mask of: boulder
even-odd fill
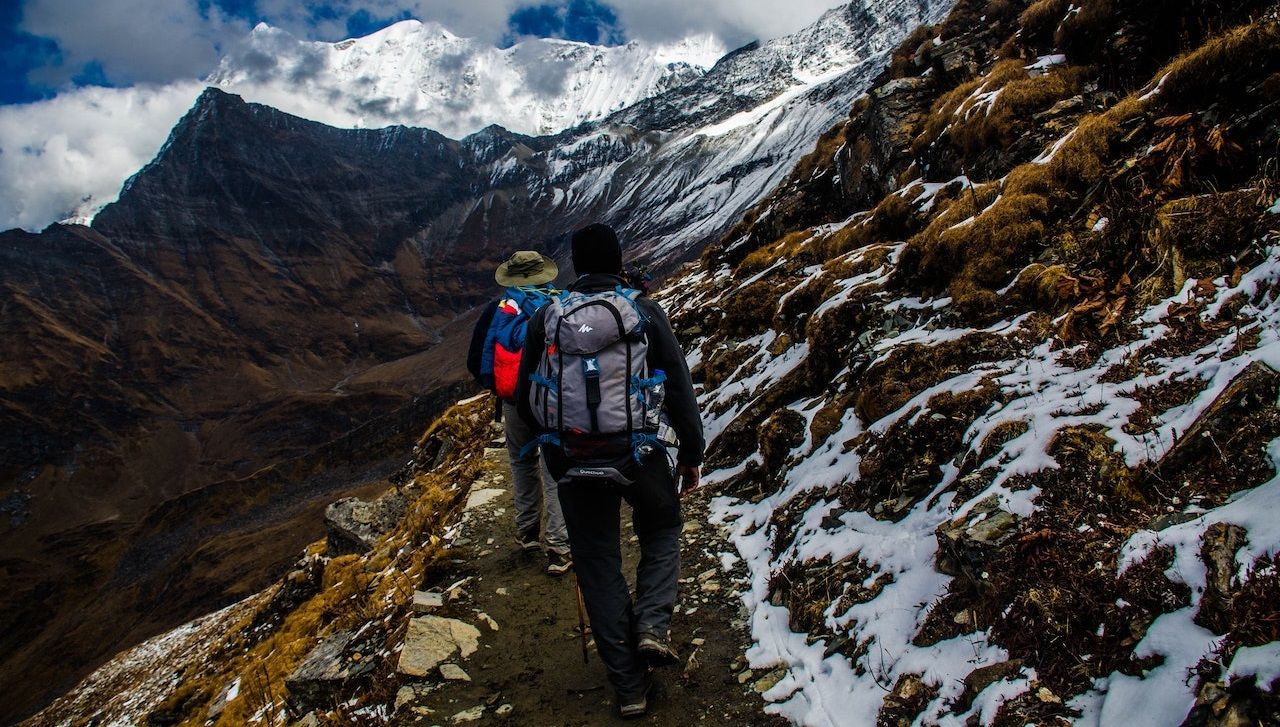
[[[454,619],[431,616],[421,616],[411,619],[399,660],[398,671],[402,674],[417,677],[428,677],[443,663],[457,654],[466,659],[478,649],[479,630],[467,623]]]
[[[325,510],[325,521],[328,532],[327,551],[330,556],[365,553],[372,549],[379,539],[397,525],[408,509],[408,500],[400,491],[392,491],[372,501],[366,501],[355,498],[347,498],[330,504]]]
[[[478,721],[483,717],[485,709],[484,705],[477,705],[477,706],[455,713],[449,720],[454,723],[462,723]]]
[[[942,524],[935,531],[939,546],[935,567],[939,572],[954,576],[966,575],[976,579],[995,550],[1007,542],[1017,534],[1022,518],[1000,508],[998,497],[992,496],[977,504],[964,516]]]

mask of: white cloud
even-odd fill
[[[345,37],[346,17],[362,10],[375,18],[397,18],[406,15],[425,21],[436,21],[458,35],[498,43],[506,33],[508,17],[519,7],[537,4],[537,0],[410,0],[265,0],[257,0],[257,11],[271,25],[282,28],[297,36],[318,40],[335,41]]]
[[[141,86],[125,89],[85,88],[66,92],[50,100],[27,105],[0,107],[0,197],[0,229],[19,227],[34,230],[61,219],[90,212],[117,198],[122,182],[154,157],[173,125],[191,107],[204,84],[188,82],[158,86]]]
[[[773,0],[659,0],[615,0],[608,3],[615,10],[628,37],[659,41],[664,41],[704,32],[713,34],[732,49],[755,39],[765,40],[793,33],[812,23],[828,9],[848,4],[839,0],[788,0],[785,4]]]
[[[28,32],[55,40],[64,57],[60,65],[38,70],[37,74],[52,85],[62,85],[88,62],[98,62],[109,80],[116,84],[159,82],[203,76],[213,67],[224,44],[242,36],[249,29],[243,20],[225,18],[214,6],[203,16],[193,0],[112,0],[108,2],[85,2],[81,0],[28,0],[23,10],[22,28]]]

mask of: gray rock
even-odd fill
[[[966,575],[976,580],[992,553],[1018,533],[1021,518],[1000,508],[998,498],[993,496],[979,503],[964,516],[940,525],[935,532],[939,547],[936,563],[937,571],[954,576]]]
[[[344,631],[333,634],[312,650],[302,662],[286,679],[289,706],[297,713],[304,713],[319,709],[328,709],[332,707],[344,684],[354,676],[351,670],[353,664],[346,659],[344,653],[353,636],[352,632]]]
[[[447,681],[463,681],[470,682],[471,678],[461,667],[453,663],[444,663],[439,665],[439,670],[441,677]]]
[[[416,691],[411,686],[403,686],[397,691],[394,703],[394,712],[399,712],[405,707],[413,703],[417,697]]]
[[[380,538],[396,526],[407,511],[408,501],[405,495],[398,491],[391,491],[372,501],[364,501],[357,498],[347,498],[330,504],[325,510],[325,521],[328,532],[327,551],[330,556],[368,552]]]
[[[768,691],[778,684],[787,674],[787,667],[778,667],[768,673],[763,677],[755,682],[753,688],[755,692],[762,694]]]
[[[444,606],[444,594],[438,591],[415,591],[413,599],[412,608],[415,613],[422,614],[427,614]]]
[[[1011,660],[977,668],[970,672],[964,679],[964,689],[959,699],[958,704],[961,709],[967,710],[976,696],[993,683],[1004,680],[1011,679],[1020,674],[1023,666],[1023,660]]]
[[[480,633],[478,629],[459,620],[432,616],[421,616],[411,620],[399,660],[398,671],[409,676],[425,677],[432,674],[442,663],[458,654],[465,659],[477,650]]]
[[[485,708],[484,705],[478,705],[476,706],[456,713],[449,719],[455,723],[460,723],[477,721],[483,717]]]
[[[1233,598],[1232,582],[1237,572],[1236,554],[1247,541],[1247,532],[1241,526],[1225,523],[1215,523],[1206,531],[1202,541],[1201,557],[1206,567],[1206,583],[1199,610],[1194,618],[1197,623],[1217,633],[1226,633],[1231,627],[1230,609]]]

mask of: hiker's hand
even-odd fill
[[[695,489],[699,485],[700,479],[700,467],[696,466],[679,465],[677,469],[679,477],[679,493],[682,497]]]

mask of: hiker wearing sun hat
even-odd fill
[[[486,307],[474,329],[468,357],[468,368],[480,384],[494,392],[499,401],[513,477],[517,538],[520,547],[529,553],[545,549],[548,560],[547,573],[560,576],[571,568],[566,530],[557,492],[558,484],[549,474],[536,447],[527,446],[537,435],[517,414],[514,404],[520,360],[528,321],[557,291],[550,285],[558,273],[557,265],[549,258],[535,251],[517,251],[497,268],[494,280],[505,289],[501,297]]]

